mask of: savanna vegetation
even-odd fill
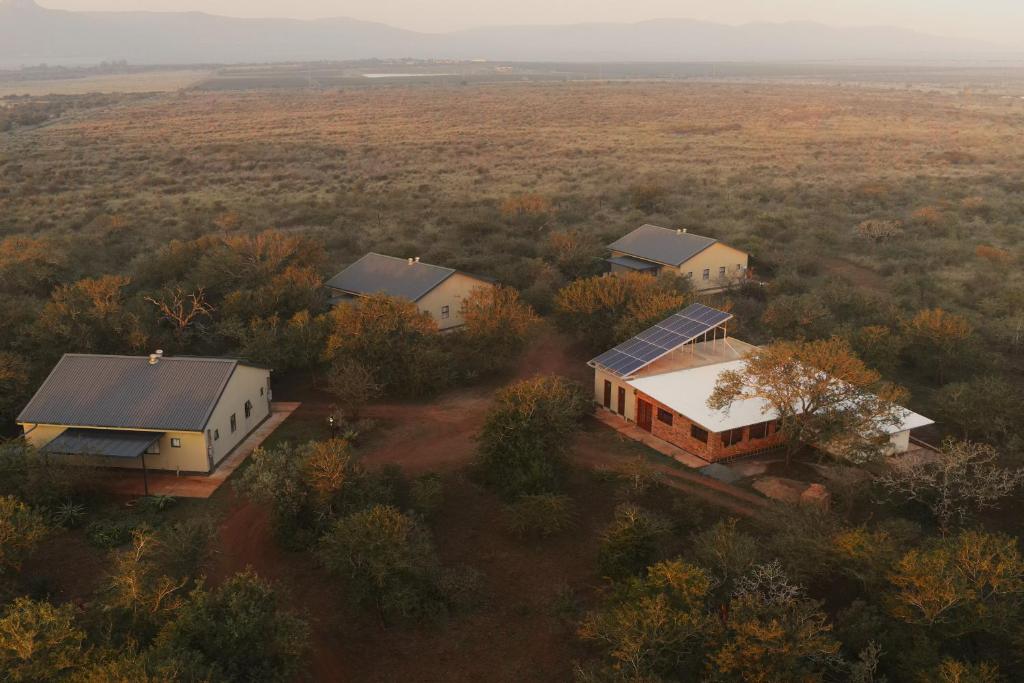
[[[247,571],[206,583],[213,533],[172,501],[147,499],[126,512],[98,499],[85,472],[47,465],[17,440],[4,445],[0,483],[0,668],[10,680],[292,680],[320,650],[342,651],[355,662],[385,651],[377,666],[418,660],[439,670],[455,659],[477,676],[520,681],[530,674],[584,681],[1000,681],[1024,677],[1024,566],[1018,542],[1024,412],[1024,186],[1019,177],[1024,109],[1018,101],[988,96],[846,87],[621,82],[158,95],[83,102],[81,108],[21,100],[6,108],[0,155],[0,420],[12,435],[14,415],[63,352],[236,354],[270,366],[282,377],[325,390],[344,424],[332,440],[310,431],[256,452],[238,478],[238,493],[269,517],[272,532],[314,594],[342,616],[310,623],[275,585]],[[645,221],[720,238],[752,253],[755,280],[710,302],[736,314],[729,332],[754,343],[779,342],[719,389],[722,402],[751,391],[783,406],[793,383],[815,384],[815,367],[845,379],[843,388],[821,382],[803,395],[835,419],[783,419],[797,445],[840,439],[886,413],[881,403],[842,413],[852,387],[901,401],[938,420],[935,458],[889,466],[868,443],[826,466],[845,472],[850,485],[835,485],[832,511],[774,508],[737,519],[671,487],[660,463],[584,423],[590,393],[561,376],[511,377],[541,318],[552,319],[579,362],[695,298],[684,282],[669,278],[601,278],[603,245]],[[483,381],[490,400],[476,427],[475,460],[437,475],[420,476],[363,462],[363,413],[377,400],[425,402]],[[410,303],[379,296],[331,309],[321,288],[325,278],[370,249],[494,276],[505,286],[466,301],[466,328],[446,336]],[[78,602],[63,600],[29,569],[55,536],[91,546],[104,565]],[[612,453],[625,474],[593,473],[576,461],[595,452]],[[494,657],[497,629],[508,629],[508,656]]]

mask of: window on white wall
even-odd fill
[[[173,437],[170,439],[170,443],[171,447],[176,448],[180,448],[181,446],[181,439],[179,438]]]
[[[251,418],[252,410],[253,406],[251,402],[247,400],[244,405],[244,412],[246,419]]]
[[[709,280],[710,278],[710,269],[704,269],[703,272],[702,276],[703,280]]]
[[[450,319],[450,306],[446,305],[441,307],[441,319]]]
[[[237,419],[236,414],[231,414],[230,419],[230,429],[231,433],[235,432],[237,428]]]
[[[719,277],[725,277],[726,275],[726,267],[722,265],[719,269]]]

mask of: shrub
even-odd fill
[[[328,571],[345,580],[345,591],[350,600],[361,606],[375,606],[383,619],[390,620],[417,620],[436,613],[441,606],[437,582],[439,563],[430,534],[418,521],[389,506],[375,506],[339,519],[321,539],[319,554]]]
[[[90,543],[101,549],[110,549],[122,546],[129,542],[136,527],[133,522],[118,520],[97,520],[90,523],[85,530],[86,536]]]
[[[8,574],[19,570],[22,562],[46,535],[49,529],[43,516],[33,510],[19,500],[11,496],[0,497],[0,575]]]
[[[85,506],[81,504],[70,501],[66,501],[58,506],[53,514],[53,522],[60,526],[70,528],[76,528],[83,520],[85,516]]]
[[[671,526],[668,521],[656,514],[642,509],[635,505],[626,503],[619,505],[616,509],[612,523],[602,532],[598,558],[600,569],[604,575],[613,578],[621,578],[641,572],[644,568],[652,564],[657,558],[659,541],[669,533]]]
[[[439,474],[431,473],[413,479],[409,487],[410,504],[413,510],[426,517],[430,517],[438,511],[443,503],[444,497],[444,484]]]
[[[571,437],[589,404],[579,385],[558,377],[538,377],[513,384],[499,391],[478,438],[479,443],[477,467],[485,481],[511,500],[519,495],[552,492],[559,487],[564,467],[563,456],[571,444]]]
[[[282,682],[294,680],[304,666],[309,646],[308,626],[303,620],[285,610],[278,595],[271,585],[248,570],[232,577],[216,590],[209,592],[201,588],[196,589],[174,619],[161,630],[157,640],[157,650],[184,661],[191,661],[193,667],[205,671],[204,681],[209,679],[242,683],[255,682]]]
[[[511,531],[519,537],[547,537],[563,533],[574,527],[576,522],[575,505],[569,496],[555,494],[524,495],[506,508],[505,513],[507,523]]]

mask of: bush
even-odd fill
[[[517,382],[500,391],[479,436],[477,467],[485,482],[510,499],[522,495],[552,492],[559,488],[564,468],[564,454],[571,445],[572,436],[589,405],[580,386],[562,378],[548,376]]]
[[[183,661],[190,661],[194,668],[205,672],[204,681],[209,679],[242,683],[255,682],[282,682],[294,680],[304,666],[309,646],[308,626],[305,622],[282,608],[280,598],[269,583],[249,571],[231,578],[215,591],[209,592],[201,588],[196,590],[174,619],[161,630],[156,645],[158,651]]]
[[[418,521],[389,506],[375,506],[338,520],[321,540],[319,554],[329,572],[344,579],[347,596],[358,606],[375,606],[384,620],[415,621],[434,614],[442,607],[437,582],[439,563],[430,534]]]
[[[431,473],[415,478],[410,484],[409,491],[410,505],[415,512],[426,517],[430,517],[438,511],[443,503],[444,497],[444,484],[439,474]]]
[[[120,520],[96,520],[88,525],[85,530],[86,536],[91,544],[102,549],[111,549],[125,545],[131,540],[133,532],[137,526],[132,522]]]
[[[524,495],[514,503],[506,507],[505,514],[509,529],[518,537],[548,537],[562,533],[574,527],[576,522],[575,505],[569,496],[555,494]]]
[[[0,497],[0,576],[19,571],[22,562],[34,549],[49,531],[45,518],[14,497]]]
[[[657,559],[659,541],[669,533],[671,527],[668,521],[656,514],[644,510],[635,505],[626,503],[620,505],[616,508],[613,521],[602,533],[598,559],[600,568],[605,577],[620,578],[640,573]]]

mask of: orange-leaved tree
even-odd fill
[[[727,412],[734,402],[753,399],[764,401],[764,412],[778,418],[787,446],[787,463],[801,447],[814,445],[822,448],[835,457],[862,464],[882,455],[887,441],[887,428],[901,423],[905,410],[897,404],[906,398],[906,393],[900,388],[882,381],[879,374],[868,367],[853,354],[845,340],[835,337],[825,340],[802,342],[784,342],[757,349],[747,358],[739,369],[722,372],[708,403],[709,407]]]

